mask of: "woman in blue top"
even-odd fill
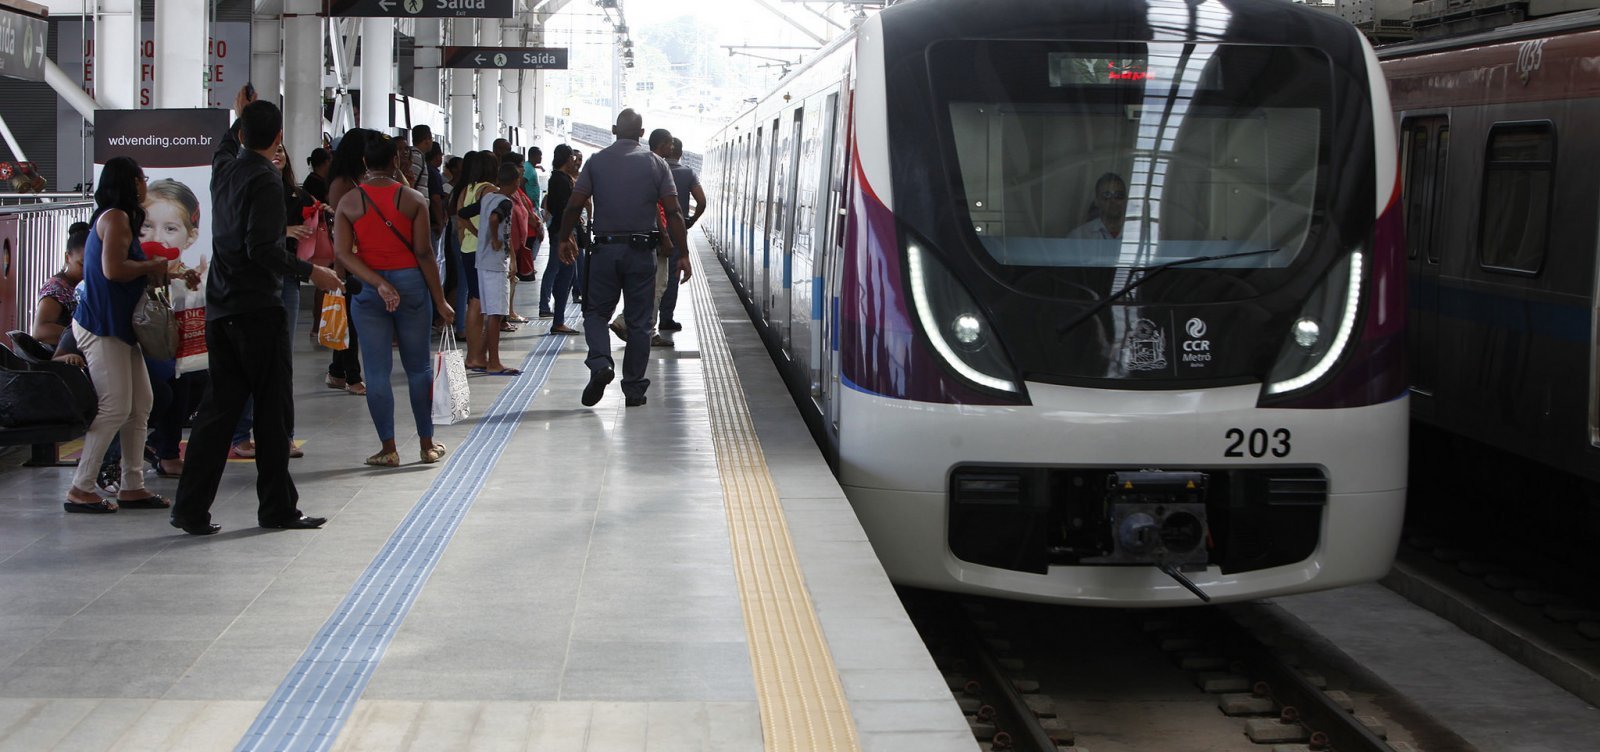
[[[146,260],[137,239],[144,218],[145,174],[132,158],[120,157],[110,160],[103,169],[95,193],[96,208],[85,250],[82,298],[73,316],[73,332],[84,357],[98,396],[98,412],[85,437],[82,458],[101,458],[115,435],[120,435],[122,447],[144,447],[152,398],[151,384],[132,327],[133,310],[144,294],[147,281],[165,285],[168,267],[165,259]],[[120,508],[167,508],[171,502],[145,489],[141,462],[125,462],[116,502],[98,497],[95,491],[96,461],[81,461],[63,507],[71,513],[111,513]]]

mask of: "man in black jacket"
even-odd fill
[[[258,523],[267,528],[309,529],[321,526],[326,519],[302,515],[297,506],[298,494],[288,472],[289,444],[285,417],[291,406],[291,353],[281,292],[282,277],[290,273],[328,292],[341,286],[333,270],[295,258],[285,247],[286,216],[282,176],[269,160],[283,140],[281,111],[269,102],[255,101],[248,85],[235,99],[238,119],[224,136],[213,158],[213,256],[207,280],[206,337],[210,374],[207,391],[194,424],[172,514],[172,525],[196,536],[217,533],[221,527],[210,522],[210,510],[220,482],[232,436],[247,398],[254,397],[257,456]]]

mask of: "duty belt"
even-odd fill
[[[597,234],[592,238],[595,245],[627,245],[637,250],[654,250],[661,244],[661,234],[657,232],[648,232],[646,233],[631,233]]]

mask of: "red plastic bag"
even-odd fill
[[[308,238],[299,242],[297,248],[297,257],[318,265],[329,266],[333,263],[335,254],[333,242],[331,221],[327,218],[327,205],[316,201],[313,206],[302,209],[304,224],[312,233]]]

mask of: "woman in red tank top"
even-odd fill
[[[445,447],[433,440],[432,405],[431,325],[436,310],[449,327],[455,312],[445,300],[431,244],[426,198],[397,180],[399,154],[396,142],[380,134],[368,139],[365,158],[368,170],[361,184],[341,197],[335,219],[335,252],[341,264],[365,284],[350,304],[350,314],[362,335],[359,344],[367,378],[366,404],[383,447],[365,461],[369,466],[399,466],[394,424],[394,397],[390,383],[393,349],[390,343],[398,341],[423,463],[437,462],[445,455]]]

